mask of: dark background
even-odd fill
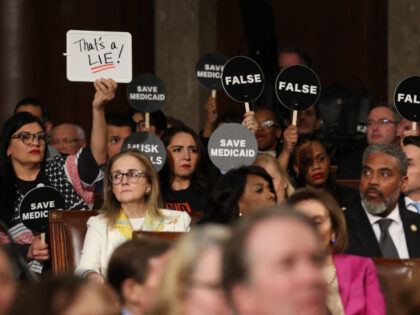
[[[24,97],[36,97],[47,104],[54,125],[64,122],[78,123],[88,131],[90,130],[91,113],[90,106],[94,91],[93,85],[88,83],[76,83],[67,81],[65,73],[65,36],[68,29],[85,30],[126,31],[131,33],[133,38],[133,74],[144,72],[154,72],[154,2],[149,0],[86,0],[82,1],[62,0],[2,0],[0,11],[1,17],[0,38],[3,45],[0,54],[2,60],[0,90],[3,100],[0,119],[1,124],[8,118],[17,102]],[[308,53],[312,60],[312,66],[324,86],[337,83],[356,88],[366,88],[372,90],[373,102],[386,101],[387,91],[387,1],[375,0],[331,1],[272,1],[258,0],[252,1],[218,0],[216,51],[231,57],[239,54],[254,57],[258,48],[268,66],[276,61],[273,52],[277,45],[294,44]],[[107,110],[126,110],[129,106],[125,94],[126,85],[122,83],[115,101],[107,106]],[[236,103],[220,92],[219,105],[222,112],[232,109],[243,109],[243,104]],[[264,16],[272,4],[272,15]]]

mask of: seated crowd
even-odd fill
[[[34,99],[25,99],[18,103],[13,115],[4,123],[0,137],[0,220],[0,314],[262,314],[386,314],[386,302],[372,257],[403,259],[420,258],[420,138],[389,106],[373,107],[367,117],[366,149],[347,168],[359,182],[359,190],[343,185],[337,167],[344,167],[332,157],[331,145],[318,135],[322,122],[316,106],[299,113],[296,126],[270,109],[262,107],[246,114],[231,112],[218,116],[215,98],[210,97],[205,107],[207,121],[200,135],[180,121],[167,117],[160,111],[151,114],[150,126],[146,129],[145,114],[135,110],[105,113],[103,106],[114,98],[117,85],[112,79],[101,79],[94,82],[95,92],[92,102],[92,130],[89,144],[82,128],[70,122],[53,127],[44,104]],[[98,214],[89,218],[81,257],[73,274],[51,276],[50,247],[41,237],[24,226],[19,217],[19,205],[25,194],[40,184],[56,188],[64,197],[65,209],[93,210],[95,196],[104,196]],[[222,172],[211,163],[206,149],[209,138],[216,128],[230,122],[242,123],[256,135],[259,153],[253,164]],[[135,131],[151,132],[162,139],[168,156],[164,166],[158,173],[145,153],[122,147],[124,140]],[[178,232],[182,235],[175,241],[146,237],[135,240],[135,231],[150,232]],[[407,308],[407,314],[419,312],[419,306],[413,301]],[[411,297],[416,285],[403,294]]]

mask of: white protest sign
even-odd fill
[[[67,52],[65,54],[67,62],[67,78],[69,81],[92,82],[101,77],[111,78],[120,83],[129,83],[132,79],[132,38],[130,33],[126,32],[112,32],[94,31],[68,30],[66,37],[66,48]]]

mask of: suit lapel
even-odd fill
[[[346,309],[349,302],[349,295],[351,291],[351,269],[343,255],[338,254],[334,254],[333,257],[336,270],[337,279],[339,287],[339,291],[340,295],[343,305],[344,309]]]
[[[382,253],[380,249],[379,244],[374,233],[373,229],[360,201],[350,214],[350,217],[352,221],[352,229],[355,236],[359,241],[362,247],[369,253],[368,257],[382,257]]]
[[[408,250],[410,258],[415,257],[420,257],[420,249],[419,245],[420,231],[419,232],[420,226],[416,225],[416,220],[412,220],[409,216],[417,216],[417,214],[409,212],[406,207],[403,195],[401,195],[399,201],[399,206],[400,216],[402,221]]]

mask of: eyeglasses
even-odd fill
[[[379,123],[380,126],[390,126],[388,125],[393,124],[397,123],[388,119],[381,119],[379,120],[367,120],[367,124],[366,122],[367,127],[371,127],[375,125],[377,123]]]
[[[40,143],[44,143],[48,142],[49,137],[45,132],[41,132],[33,134],[29,132],[21,132],[21,133],[11,136],[11,139],[15,139],[20,138],[22,142],[26,145],[28,145],[32,144],[35,139]]]
[[[109,180],[110,180],[112,184],[120,184],[122,181],[124,176],[127,176],[127,179],[129,183],[134,183],[138,182],[141,177],[148,177],[148,176],[145,172],[137,170],[135,170],[130,169],[127,173],[115,172],[109,175]]]
[[[72,143],[81,141],[81,139],[77,139],[67,138],[61,139],[53,138],[50,140],[50,144],[54,145],[58,145],[61,141],[62,142],[65,144],[70,144]]]
[[[277,128],[280,126],[272,120],[266,120],[259,123],[258,121],[258,126],[261,126],[263,128],[268,128],[273,127]]]

